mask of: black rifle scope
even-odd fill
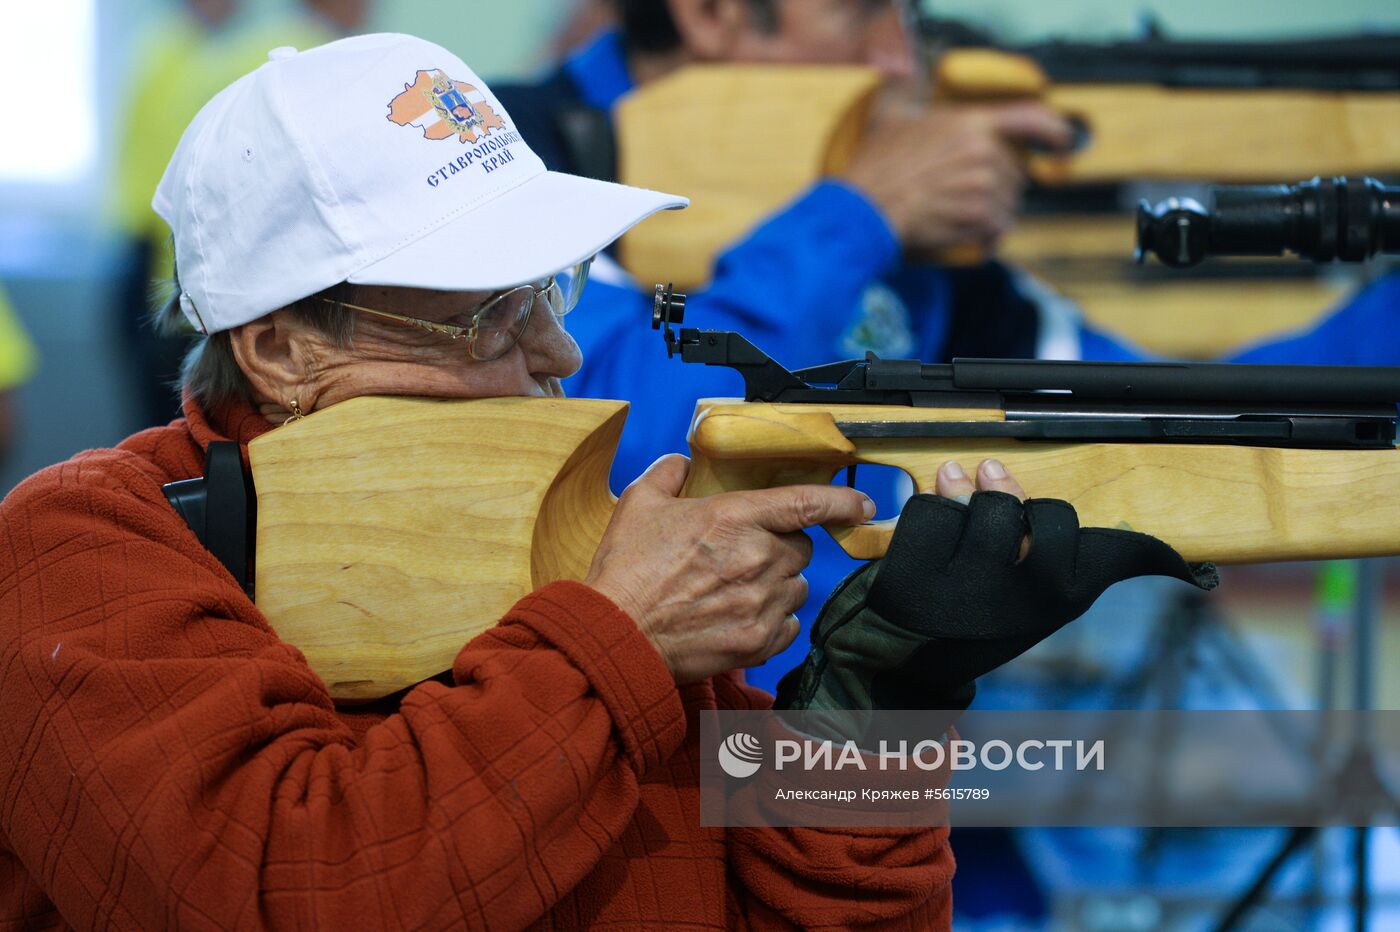
[[[1189,198],[1170,198],[1153,207],[1145,201],[1138,203],[1136,260],[1141,264],[1151,252],[1168,266],[1179,268],[1197,265],[1209,256],[1278,256],[1287,251],[1319,263],[1335,261],[1361,262],[1377,254],[1400,254],[1400,187],[1388,187],[1371,178],[1317,178],[1294,185],[1250,186],[1213,186],[1210,190],[1210,209]]]

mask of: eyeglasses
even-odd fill
[[[556,319],[560,321],[576,307],[587,279],[592,260],[589,259],[551,277],[539,284],[525,284],[504,291],[470,311],[464,311],[461,316],[470,315],[461,325],[425,320],[322,297],[323,302],[390,320],[428,332],[444,335],[454,340],[465,340],[470,357],[479,361],[490,361],[500,358],[512,349],[526,330],[537,298],[543,299]]]

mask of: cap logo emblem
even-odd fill
[[[463,144],[474,143],[490,134],[493,129],[505,129],[504,121],[486,101],[484,95],[473,85],[453,80],[441,71],[419,70],[412,84],[405,83],[404,90],[390,101],[388,119],[399,126],[413,126],[421,129],[426,139],[441,140],[456,136]]]

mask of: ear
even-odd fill
[[[726,60],[732,56],[734,50],[740,43],[746,31],[753,28],[747,7],[747,0],[664,0],[668,3],[684,51],[693,58],[702,61]]]
[[[249,381],[255,401],[287,407],[290,401],[296,400],[308,411],[314,407],[315,390],[308,343],[315,337],[285,309],[276,311],[231,330],[229,334],[231,350],[237,363]]]

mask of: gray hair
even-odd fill
[[[180,308],[179,296],[181,291],[177,271],[170,283],[168,292],[157,304],[153,316],[153,325],[160,334],[172,336],[194,336],[181,364],[180,387],[195,398],[206,411],[236,399],[251,400],[251,387],[246,375],[238,365],[231,347],[230,331],[225,330],[210,334],[200,334],[194,331]],[[324,335],[333,346],[346,348],[352,343],[355,317],[343,308],[325,301],[356,303],[355,286],[342,282],[285,306],[296,319]]]

